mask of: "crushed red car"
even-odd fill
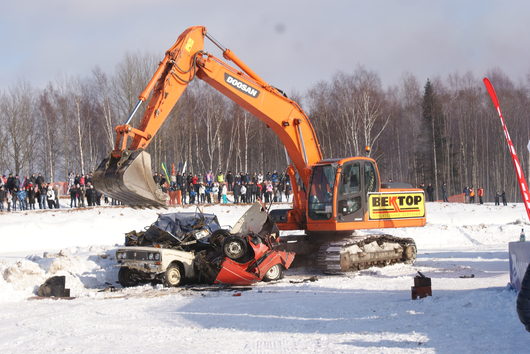
[[[238,285],[249,285],[259,281],[269,281],[281,279],[284,270],[289,268],[294,259],[295,253],[280,250],[279,231],[261,204],[257,203],[249,208],[232,229],[222,229],[215,215],[200,212],[161,214],[156,222],[151,225],[145,232],[131,232],[126,235],[125,248],[118,249],[116,255],[120,266],[119,281],[122,286],[130,286],[147,282],[161,282],[168,286],[178,286],[185,282],[191,282]]]
[[[218,284],[248,285],[262,280],[266,281],[279,280],[283,275],[283,271],[289,268],[296,255],[292,252],[287,252],[278,249],[280,245],[279,238],[279,231],[260,204],[256,203],[247,211],[230,231],[221,229],[214,232],[210,238],[210,248],[199,252],[196,261],[200,274],[205,277],[207,281]]]

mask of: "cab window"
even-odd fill
[[[372,162],[368,161],[366,161],[364,165],[364,176],[367,194],[368,193],[377,191],[377,186],[378,184],[376,171],[374,166]]]
[[[332,218],[333,206],[333,194],[336,171],[336,167],[332,165],[323,165],[321,166],[315,166],[313,170],[310,187],[308,203],[308,213],[310,218],[314,220],[326,220]]]
[[[347,163],[343,165],[340,179],[339,190],[337,198],[337,212],[339,216],[339,221],[352,221],[357,211],[361,210],[362,206],[361,187],[361,166],[359,162],[352,163]]]
[[[341,178],[340,191],[340,195],[347,195],[357,193],[360,191],[360,167],[358,163],[354,164],[349,164],[344,166]]]

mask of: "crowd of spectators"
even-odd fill
[[[267,203],[272,202],[289,202],[292,191],[289,179],[286,175],[273,172],[248,174],[242,172],[234,175],[230,170],[225,175],[222,171],[215,174],[211,172],[203,174],[183,174],[179,172],[173,173],[169,176],[158,173],[153,174],[154,179],[170,197],[169,204],[174,205],[178,204],[235,203],[252,203],[259,199]],[[64,196],[69,197],[69,204],[71,208],[87,207],[105,204],[116,205],[120,202],[108,198],[94,188],[91,173],[85,175],[70,173],[67,182],[48,182],[40,173],[22,177],[12,174],[0,176],[0,211],[35,210],[38,204],[38,209],[53,209],[60,208],[59,197]]]
[[[12,174],[0,176],[0,211],[35,210],[37,205],[39,209],[56,209],[60,208],[59,197],[65,193],[65,189],[70,196],[70,207],[79,207],[100,205],[102,195],[94,189],[91,179],[91,174],[81,176],[70,173],[68,184],[65,188],[64,183],[56,182],[58,183],[47,182],[45,178],[40,173],[22,177]]]
[[[226,174],[220,171],[215,174],[210,171],[203,174],[184,174],[177,172],[169,176],[165,176],[156,172],[154,176],[155,181],[161,186],[163,191],[168,192],[170,196],[170,204],[193,204],[216,203],[225,203],[232,202],[236,204],[241,203],[252,203],[259,199],[266,203],[273,202],[288,202],[292,193],[292,188],[288,177],[284,173],[280,174],[276,171],[272,172],[251,174],[242,172],[234,174],[230,170]]]

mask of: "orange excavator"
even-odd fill
[[[152,178],[150,156],[145,150],[190,82],[197,77],[204,81],[262,121],[275,132],[283,144],[291,162],[287,169],[294,196],[292,209],[272,210],[270,215],[280,230],[305,230],[304,237],[286,236],[285,247],[298,253],[311,255],[324,271],[331,272],[365,268],[374,265],[386,265],[398,262],[414,262],[417,247],[412,239],[395,237],[385,234],[352,235],[353,230],[424,226],[426,221],[423,190],[407,187],[382,185],[376,161],[367,157],[353,157],[324,159],[313,127],[308,117],[298,104],[289,98],[280,90],[272,86],[254,72],[231,51],[220,44],[201,26],[193,26],[184,31],[168,51],[144,90],[139,96],[139,100],[125,123],[116,127],[116,140],[114,149],[95,171],[93,180],[95,187],[104,193],[133,207],[154,207],[166,205],[166,196]],[[222,51],[224,59],[234,63],[235,67],[204,50],[205,37]],[[147,107],[138,129],[129,124],[140,105],[149,99]]]

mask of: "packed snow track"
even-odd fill
[[[398,264],[332,276],[301,268],[289,269],[282,280],[248,287],[222,287],[195,285],[175,288],[147,285],[123,289],[117,283],[117,269],[113,252],[123,244],[125,231],[139,230],[157,218],[157,210],[137,210],[126,208],[103,208],[0,214],[0,353],[87,352],[148,353],[154,350],[164,352],[388,352],[451,353],[455,352],[526,353],[530,345],[530,337],[519,321],[515,309],[516,293],[507,286],[509,279],[507,243],[518,239],[521,227],[529,228],[523,205],[501,206],[427,203],[427,227],[391,230],[394,236],[414,238],[418,254],[415,264]],[[66,275],[66,288],[71,288],[72,300],[34,299],[36,288],[52,275]],[[411,288],[417,270],[432,278],[433,297],[412,301]],[[245,212],[245,206],[211,206],[204,211],[217,214],[221,225],[231,225]],[[384,234],[389,230],[375,230]]]

